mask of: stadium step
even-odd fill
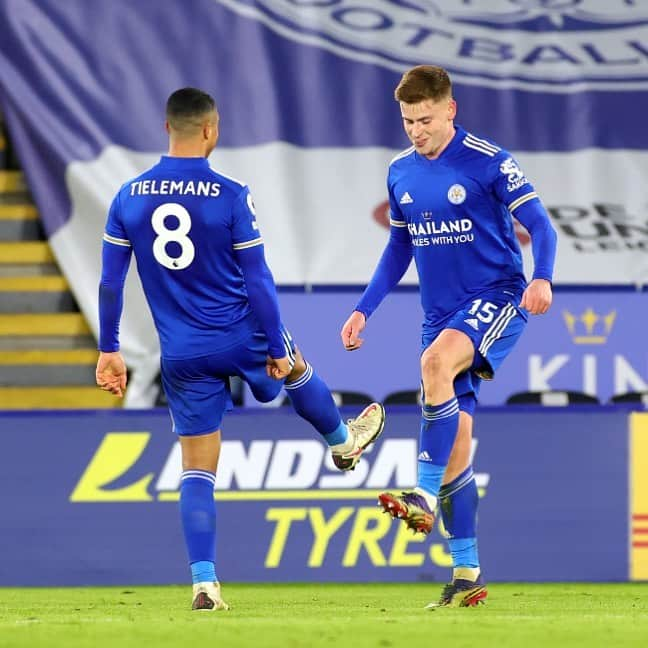
[[[91,332],[87,323],[82,314],[78,313],[4,313],[0,314],[0,335],[15,336],[37,336],[41,335],[50,336],[54,335],[61,336],[68,336],[89,335]]]
[[[0,193],[27,192],[27,187],[23,173],[21,171],[11,170],[2,170],[0,173]]]
[[[41,349],[30,349],[28,350],[0,350],[0,386],[38,386],[68,384],[93,384],[97,353],[94,349],[57,350]]]
[[[13,410],[26,409],[104,409],[121,407],[121,399],[101,390],[94,386],[64,385],[53,387],[41,387],[37,386],[25,387],[0,387],[0,409],[9,409]]]
[[[0,313],[23,313],[72,312],[77,310],[77,305],[69,289],[69,285],[64,277],[60,276],[18,276],[12,277],[0,276]]]
[[[97,356],[95,339],[71,292],[68,281],[62,276],[51,249],[45,238],[38,211],[32,200],[23,175],[20,171],[0,171],[0,409],[85,409],[122,407],[122,400],[96,388],[94,375]]]
[[[42,237],[42,231],[37,211],[34,205],[25,202],[15,203],[9,203],[5,200],[0,200],[0,240],[6,241],[27,240],[32,239],[36,240]]]
[[[2,263],[13,264],[27,264],[54,263],[55,259],[48,243],[44,241],[2,241],[0,244],[0,257]]]

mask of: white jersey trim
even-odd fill
[[[490,149],[486,148],[479,144],[474,143],[465,138],[462,142],[465,146],[472,149],[480,152],[490,157],[494,157],[497,152]]]
[[[233,250],[240,250],[245,249],[263,244],[263,240],[262,237],[258,237],[258,238],[243,242],[239,243],[233,243]]]
[[[390,162],[390,165],[402,158],[407,156],[413,152],[415,147],[412,144],[412,146],[396,155]]]
[[[508,208],[511,213],[517,208],[528,201],[535,198],[539,198],[536,192],[531,192],[518,198],[508,205]]]
[[[241,186],[241,187],[245,187],[247,184],[239,180],[238,179],[216,170],[212,169],[213,172]]]
[[[396,220],[390,217],[389,221],[391,226],[401,228],[405,228],[407,225],[406,221],[404,221]]]
[[[127,247],[131,247],[130,241],[126,239],[122,239],[108,234],[109,233],[103,233],[103,240],[109,243],[120,246]]]
[[[490,150],[495,153],[501,150],[500,148],[493,144],[483,139],[477,137],[470,133],[467,133],[466,137],[464,141],[467,140],[476,145],[478,145]]]
[[[510,322],[516,315],[515,307],[511,303],[507,303],[498,316],[488,329],[482,340],[479,349],[479,353],[486,358],[488,351],[494,342],[501,337],[504,331]]]

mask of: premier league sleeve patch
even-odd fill
[[[499,167],[500,172],[507,177],[507,191],[512,192],[518,189],[522,186],[529,183],[529,182],[524,173],[520,168],[517,162],[511,157],[509,157],[501,163]]]

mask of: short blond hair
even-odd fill
[[[397,101],[412,104],[427,100],[438,101],[442,99],[452,97],[452,86],[450,78],[446,70],[440,67],[431,65],[421,65],[410,69],[404,74],[395,90],[394,96]]]

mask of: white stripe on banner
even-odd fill
[[[488,330],[481,343],[479,351],[482,356],[486,356],[488,350],[497,339],[500,338],[506,327],[516,314],[515,307],[509,303],[502,309],[502,311],[498,317]]]

